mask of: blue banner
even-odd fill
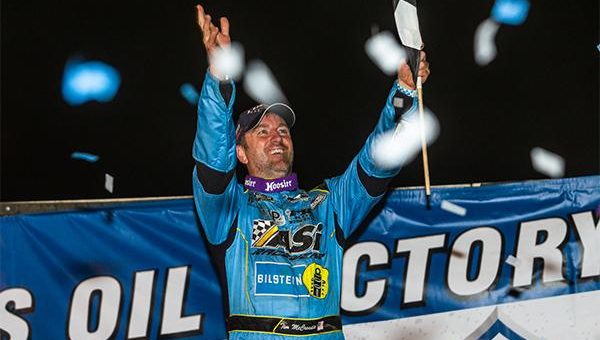
[[[598,219],[600,203],[600,176],[456,188],[435,188],[432,193],[432,208],[425,209],[423,190],[392,190],[348,243],[344,259],[342,302],[344,324],[351,324],[394,319],[553,296],[600,290],[600,229]],[[201,235],[192,200],[184,199],[55,213],[8,216],[0,219],[0,337],[15,339],[82,339],[184,337],[196,339],[222,339],[226,337],[220,286]],[[266,280],[259,288],[268,291],[273,284]],[[276,268],[285,274],[290,268]]]

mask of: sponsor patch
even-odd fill
[[[327,269],[316,263],[312,263],[305,269],[302,275],[302,280],[307,290],[310,295],[317,298],[322,299],[326,297],[328,292],[329,281],[328,277],[329,273]]]
[[[309,199],[309,195],[305,192],[302,192],[296,195],[297,196],[290,197],[286,195],[286,198],[288,202],[292,203],[296,203],[302,201],[306,201]]]
[[[286,209],[285,213],[291,223],[301,223],[310,222],[314,221],[314,216],[311,209],[307,208],[303,209],[295,210]]]
[[[259,202],[262,201],[273,202],[274,200],[274,198],[264,194],[256,192],[251,191],[250,190],[248,200],[249,198],[249,203]]]
[[[270,215],[272,219],[275,223],[276,224],[280,226],[284,225],[286,222],[285,217],[280,213],[276,211],[270,211]]]
[[[258,219],[253,221],[252,244],[253,247],[260,247],[274,235],[278,230],[278,226],[271,221],[267,220],[262,220]]]
[[[327,196],[326,194],[321,192],[322,193],[318,193],[310,204],[310,208],[313,210],[317,208],[325,199]]]
[[[291,255],[299,255],[305,253],[319,253],[320,249],[323,227],[321,223],[316,225],[310,224],[305,225],[292,231],[288,229],[282,229],[276,226],[273,221],[265,220],[254,220],[253,225],[253,248],[281,250]],[[273,231],[273,225],[276,228]]]
[[[299,254],[297,255],[293,255],[283,250],[277,249],[266,249],[261,248],[253,250],[252,255],[256,256],[260,255],[273,256],[277,256],[284,257],[291,261],[294,261],[302,259],[321,259],[327,254],[323,253],[311,252]]]
[[[280,181],[270,181],[266,183],[265,190],[267,192],[277,192],[281,190],[286,190],[292,188],[293,184],[294,183],[290,180],[284,180]]]
[[[305,272],[306,264],[297,265],[293,265],[289,263],[267,262],[256,261],[255,266],[255,295],[260,296],[279,296],[302,297],[308,297],[310,296],[303,282],[303,272]]]

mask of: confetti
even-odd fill
[[[496,21],[503,24],[514,25],[519,25],[523,23],[526,19],[528,15],[530,4],[528,0],[496,0],[491,13],[492,18]]]
[[[118,91],[120,84],[120,76],[116,69],[106,63],[99,61],[89,61],[69,60],[66,64],[63,77],[62,90],[63,97],[66,102],[72,106],[84,104],[89,101],[107,102],[112,100]]]
[[[508,264],[514,267],[517,267],[520,263],[521,261],[512,255],[509,255],[505,261]]]
[[[453,249],[450,250],[451,255],[456,257],[459,258],[465,258],[466,256],[467,255],[463,252]]]
[[[199,95],[197,91],[194,86],[188,83],[185,83],[180,86],[180,93],[186,100],[188,102],[192,105],[195,106],[197,105],[199,99]]]
[[[376,24],[371,24],[371,35],[376,35],[379,31],[380,30],[378,25]]]
[[[510,297],[518,298],[527,290],[526,288],[518,287],[513,287],[515,288],[511,288],[507,293],[507,295],[512,296]]]
[[[211,63],[219,73],[230,79],[238,80],[242,75],[244,67],[244,51],[243,47],[240,43],[234,42],[228,46],[217,49],[211,58]]]
[[[396,74],[401,63],[405,62],[406,54],[403,48],[398,43],[393,35],[388,31],[384,31],[377,34],[368,39],[365,44],[365,49],[368,56],[382,71],[388,75],[392,75]]]
[[[460,206],[450,202],[444,199],[441,203],[441,208],[444,210],[457,215],[464,216],[465,216],[467,212],[466,208]]]
[[[492,20],[486,19],[476,29],[474,41],[474,55],[476,63],[481,66],[485,66],[495,59],[497,52],[495,41],[495,37],[499,29],[500,25]]]
[[[418,112],[413,111],[403,115],[399,128],[385,132],[376,137],[371,152],[376,165],[383,169],[391,169],[400,167],[411,162],[421,150],[420,123]],[[439,124],[437,119],[432,112],[426,109],[424,115],[424,129],[426,137],[426,141],[428,145],[434,142],[439,133]]]
[[[82,152],[73,152],[70,157],[73,159],[82,160],[88,162],[93,163],[99,160],[99,156],[93,154]]]
[[[244,88],[247,94],[258,103],[269,104],[280,102],[287,102],[285,97],[273,74],[265,63],[259,60],[249,62],[244,79]]]
[[[537,172],[541,173],[550,177],[555,178],[561,177],[564,175],[565,167],[565,161],[561,156],[539,147],[536,147],[531,150],[530,154],[533,167]]]
[[[114,189],[114,179],[111,175],[107,174],[105,174],[105,189],[112,194]]]

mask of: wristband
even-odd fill
[[[413,98],[417,97],[417,91],[415,90],[410,90],[405,88],[398,83],[397,84],[397,89],[403,94],[409,97]]]

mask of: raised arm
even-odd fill
[[[417,103],[415,87],[411,71],[407,64],[403,64],[398,71],[398,77],[389,94],[379,120],[374,130],[369,136],[365,144],[342,175],[326,181],[327,186],[332,196],[332,202],[338,218],[338,223],[344,232],[344,236],[348,237],[362,221],[371,208],[375,205],[385,192],[390,181],[399,172],[400,167],[393,169],[380,169],[375,163],[372,153],[372,147],[377,136],[386,131],[393,129],[398,118],[417,109]],[[425,82],[430,72],[425,53],[422,51],[419,74]],[[397,106],[394,105],[394,98],[396,98]]]
[[[220,18],[221,28],[216,27],[211,21],[211,17],[205,13],[202,6],[198,4],[197,9],[199,27],[202,33],[203,42],[209,61],[209,68],[204,80],[198,104],[197,128],[193,148],[193,156],[196,162],[193,179],[194,199],[201,222],[209,241],[214,244],[218,244],[224,241],[237,213],[237,196],[240,190],[234,177],[236,164],[235,147],[235,134],[232,114],[235,95],[235,86],[232,80],[224,80],[214,67],[212,59],[217,49],[230,45],[229,24],[227,18]]]
[[[224,76],[220,75],[213,62],[212,59],[218,49],[227,47],[231,44],[231,40],[229,32],[230,26],[228,19],[225,17],[220,17],[220,29],[212,23],[210,15],[206,14],[204,8],[200,5],[196,5],[197,15],[197,23],[202,34],[203,43],[209,59],[209,72],[217,78],[222,80]]]

